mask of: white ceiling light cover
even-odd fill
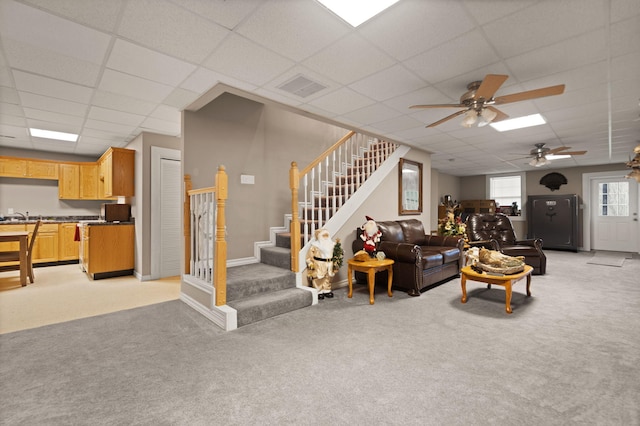
[[[399,0],[317,0],[324,6],[354,27],[356,27],[365,22],[394,4]]]

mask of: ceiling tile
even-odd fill
[[[89,104],[91,97],[92,89],[80,85],[64,82],[16,70],[12,72],[16,83],[16,87],[19,91],[37,94],[50,97],[63,99],[75,102]]]
[[[127,126],[136,127],[144,120],[144,116],[124,112],[110,109],[109,109],[94,106],[90,108],[88,116],[89,119],[97,120],[119,124]]]
[[[21,0],[25,3],[37,6],[39,9],[47,10],[76,22],[92,27],[110,32],[115,29],[118,19],[120,13],[126,0],[110,0],[106,2],[103,0],[84,0],[80,1],[74,0]]]
[[[271,1],[265,2],[255,12],[239,25],[236,31],[251,40],[285,56],[295,61],[301,61],[316,53],[341,37],[348,31],[348,25],[334,16],[318,3],[311,1]]]
[[[374,101],[359,94],[347,88],[342,88],[312,101],[310,104],[326,111],[330,111],[336,115],[343,115],[347,113],[361,108],[374,103]]]
[[[349,112],[343,115],[346,118],[355,122],[363,124],[371,124],[377,122],[383,121],[389,118],[396,118],[402,114],[382,104],[373,104],[363,108]]]
[[[359,32],[366,38],[398,60],[404,60],[435,47],[464,33],[473,29],[474,24],[460,2],[440,1],[401,1],[359,28]]]
[[[357,34],[352,34],[345,37],[304,61],[304,65],[328,76],[334,80],[342,84],[349,84],[357,80],[389,67],[395,63],[389,56],[378,49]]]
[[[174,3],[178,5],[194,12],[198,15],[217,23],[231,30],[232,30],[247,16],[261,4],[261,1],[251,0],[236,1],[232,2],[225,0],[170,0]]]
[[[108,92],[120,94],[144,101],[155,102],[161,102],[172,90],[171,86],[158,83],[138,77],[107,69],[104,73],[101,81],[99,85],[99,89]]]
[[[115,43],[112,50],[106,65],[108,68],[126,73],[163,84],[177,86],[195,70],[196,66],[180,60],[119,39]]]
[[[1,1],[0,6],[0,34],[3,38],[16,40],[28,45],[37,46],[42,50],[48,50],[72,58],[96,64],[101,64],[108,47],[111,37],[106,34],[44,12],[38,9],[26,6],[13,1]]]
[[[36,46],[10,39],[3,39],[3,43],[6,55],[12,67],[18,69],[36,74],[87,86],[94,86],[98,78],[100,71],[100,66],[93,63],[62,55],[54,51],[42,49]]]
[[[155,103],[133,98],[129,96],[104,91],[100,90],[96,90],[92,102],[94,105],[108,109],[131,113],[145,116],[151,113],[156,106]]]
[[[256,86],[261,86],[284,72],[295,64],[293,62],[243,37],[231,33],[216,50],[203,64],[206,67],[220,73],[232,76],[237,79],[244,80]],[[247,58],[251,58],[251,66],[247,66]]]
[[[165,54],[194,63],[199,63],[207,57],[228,33],[226,29],[176,5],[162,0],[136,0],[127,3],[119,28],[119,34],[125,37]]]
[[[88,104],[73,102],[51,97],[43,96],[26,92],[19,92],[21,104],[27,108],[49,111],[62,111],[66,114],[80,117],[84,117],[88,109]]]
[[[413,91],[418,90],[424,86],[424,82],[410,72],[404,67],[400,65],[396,65],[379,72],[349,85],[350,88],[363,94],[367,93],[375,99],[379,101],[383,101]]]

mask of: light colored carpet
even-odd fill
[[[640,425],[640,259],[636,255],[619,268],[585,264],[592,254],[548,251],[547,275],[532,277],[532,297],[525,297],[525,282],[515,284],[511,316],[505,313],[503,288],[468,281],[468,302],[462,305],[459,277],[413,298],[398,290],[389,299],[384,288],[376,288],[375,305],[369,305],[366,286],[357,286],[351,299],[344,288],[335,291],[335,298],[226,333],[178,300],[105,315],[0,335],[0,425],[176,425],[180,426],[237,425],[516,425],[531,426]]]
[[[104,314],[137,307],[178,299],[180,294],[180,277],[141,282],[133,276],[112,278],[92,281],[79,268],[78,264],[34,268],[35,282],[24,287],[20,287],[18,271],[0,272],[0,334]]]
[[[629,253],[622,252],[604,251],[596,251],[592,257],[587,261],[588,264],[592,264],[599,265],[621,267],[624,263],[625,259],[629,259],[633,256]]]

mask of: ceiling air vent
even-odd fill
[[[277,87],[282,90],[300,97],[304,98],[316,93],[326,88],[326,86],[311,80],[301,74],[296,76],[290,80]]]

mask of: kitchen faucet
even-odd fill
[[[21,217],[23,218],[21,219],[28,220],[28,211],[26,216],[23,214],[19,212],[14,212],[13,216],[17,215]]]

